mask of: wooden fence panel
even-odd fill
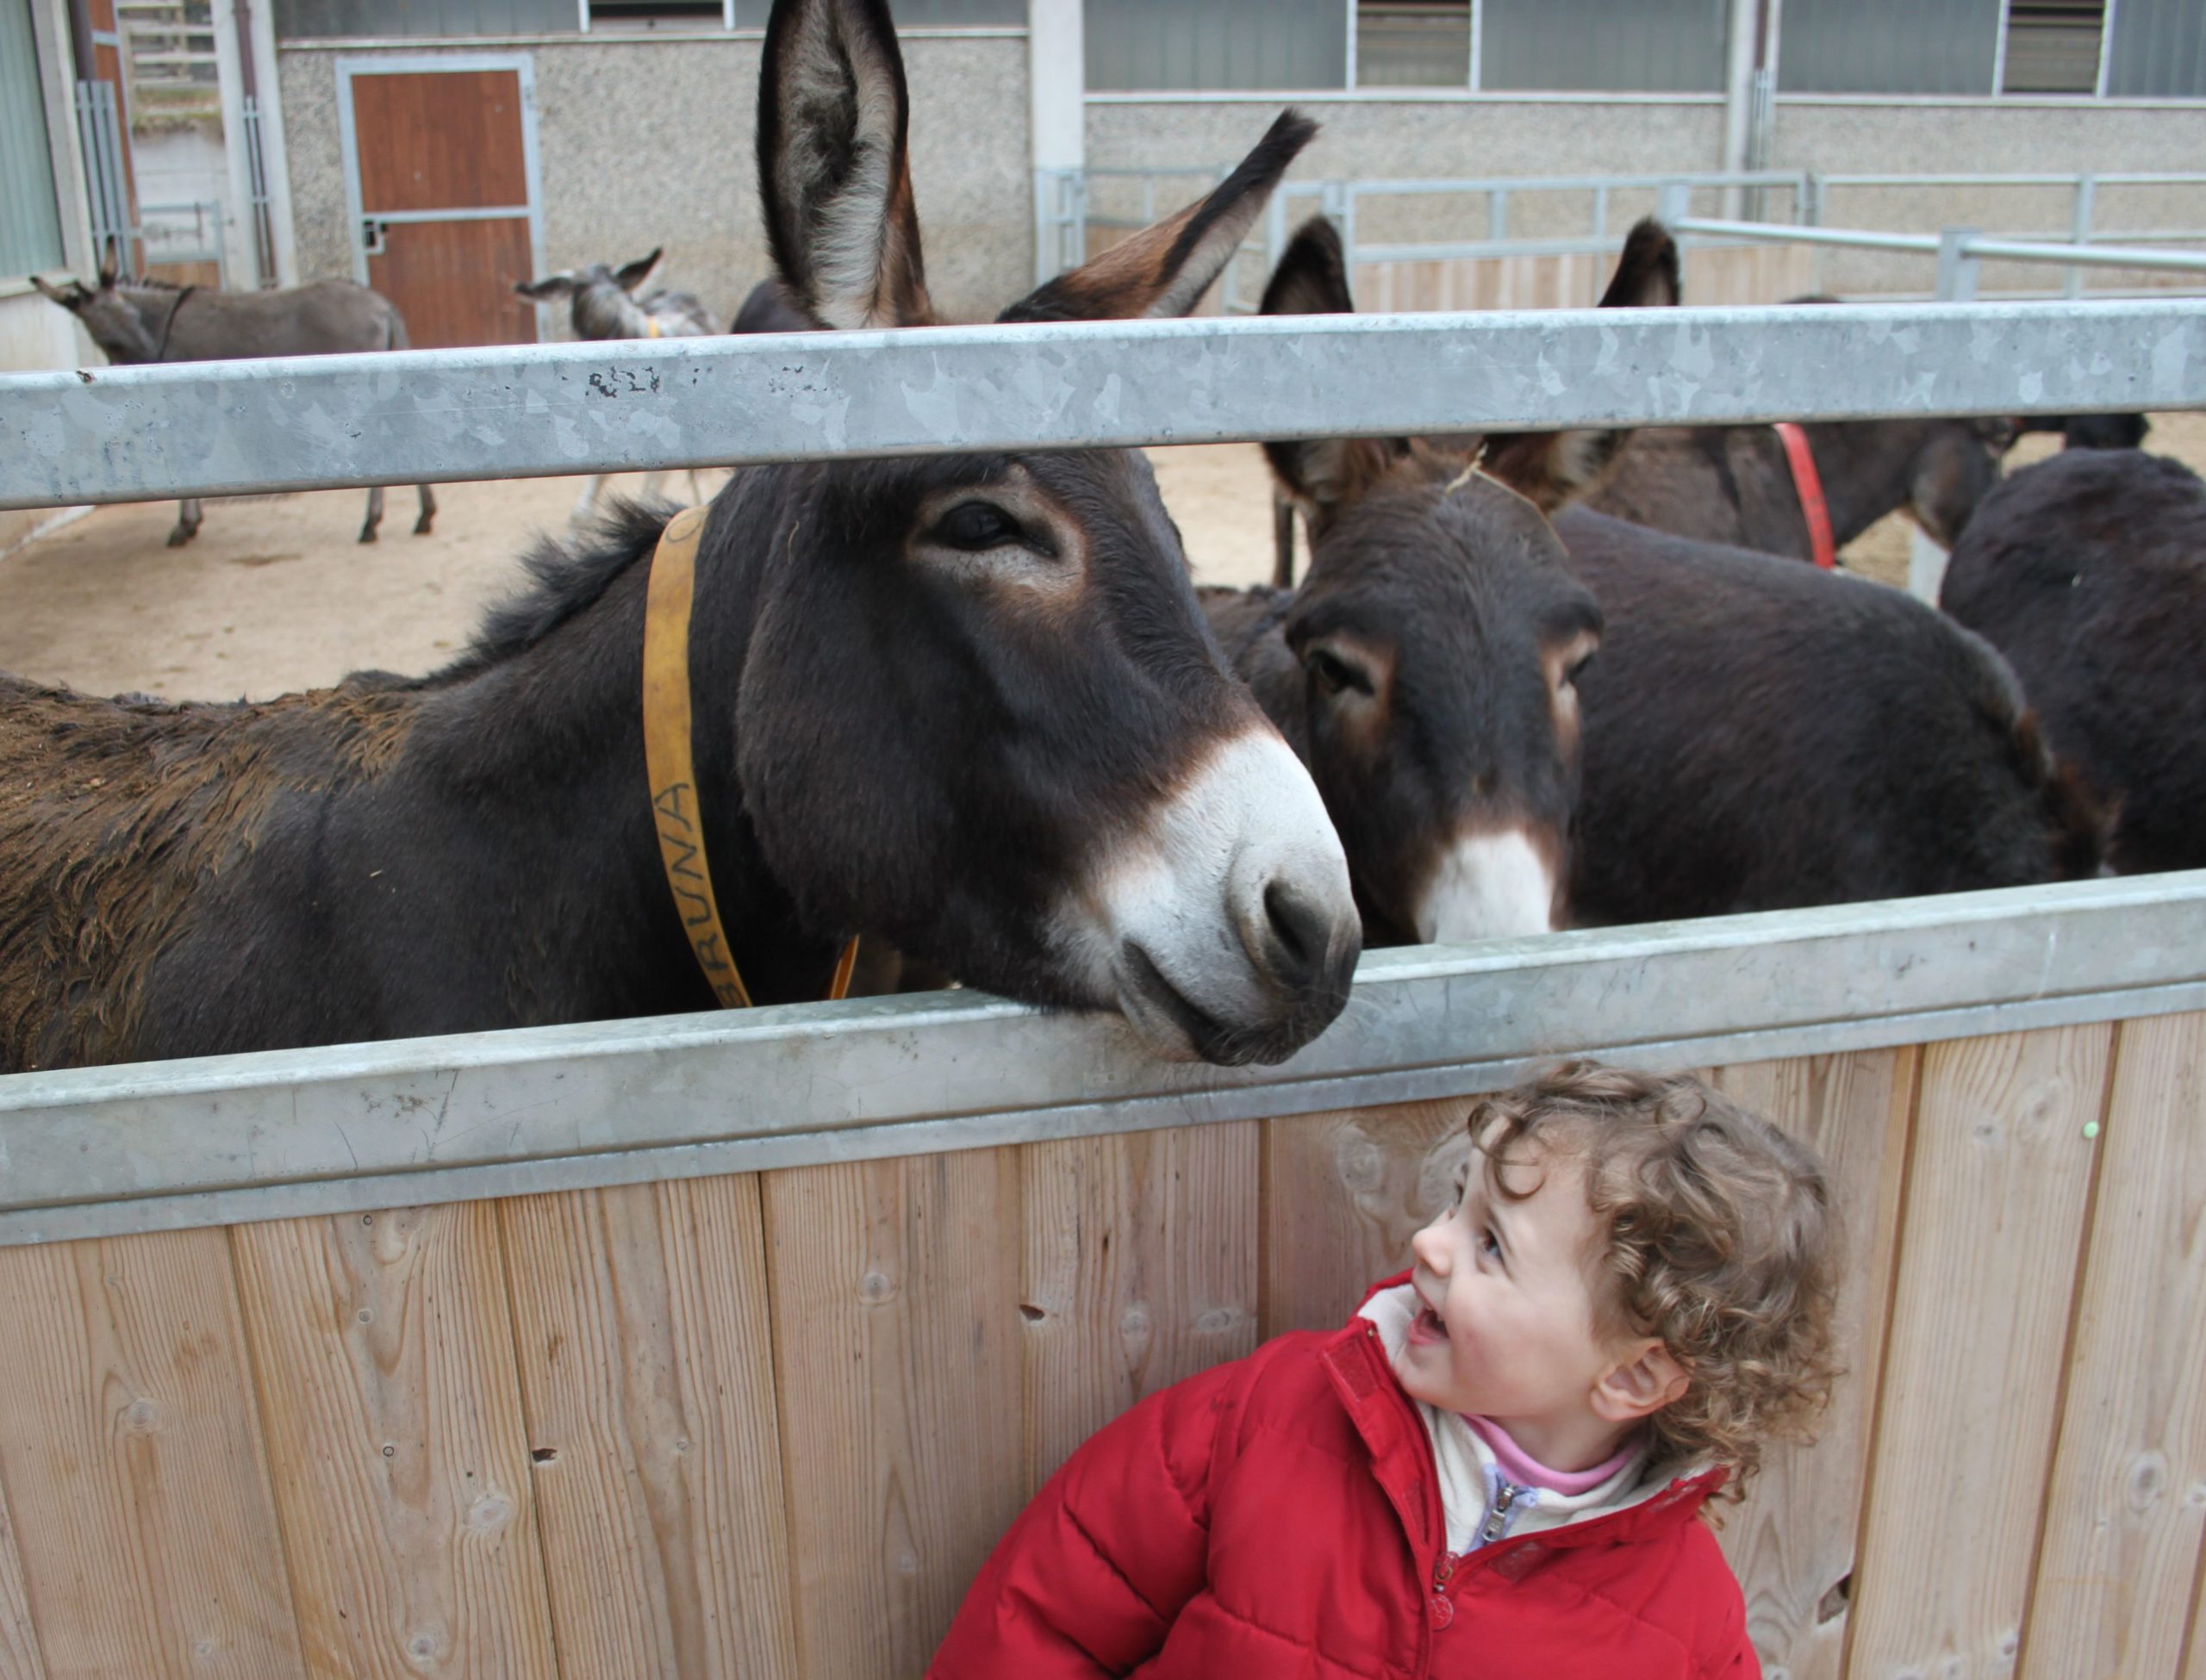
[[[1027,1146],[1023,1152],[1025,1262],[1019,1310],[1025,1322],[1024,1367],[1029,1489],[1037,1488],[1083,1440],[1147,1395],[1218,1363],[1252,1353],[1258,1340],[1260,1123],[1243,1122],[1168,1130],[1070,1139]]]
[[[54,1680],[86,1677],[298,1677],[302,1663],[225,1234],[211,1229],[0,1250],[0,1474],[21,1553],[23,1594],[46,1673]],[[21,1641],[4,1629],[15,1612],[0,1615],[0,1650]]]
[[[2120,1029],[2102,1167],[2037,1577],[2023,1644],[2023,1680],[2093,1680],[2094,1677],[2162,1677],[2177,1673],[2206,1526],[2206,1014],[2125,1022]]]
[[[256,1357],[277,1492],[310,1671],[334,1680],[539,1680],[555,1672],[495,1203],[482,1202],[245,1225],[232,1231],[245,1316]]]
[[[920,1674],[989,1548],[1019,1511],[1026,1491],[1017,1296],[1022,1248],[1019,1151],[1011,1148],[780,1171],[764,1179],[770,1285],[789,1521],[798,1665],[807,1680],[879,1680]]]
[[[597,1679],[795,1676],[788,1577],[788,1535],[774,1397],[761,1196],[754,1174],[514,1198],[502,1205],[518,1357],[551,1608],[563,1672]]]
[[[1854,1568],[1855,1527],[1866,1484],[1869,1431],[1884,1342],[1918,1055],[1913,1048],[1742,1065],[1714,1070],[1712,1080],[1727,1094],[1814,1148],[1825,1163],[1845,1229],[1847,1262],[1840,1289],[1836,1341],[1845,1372],[1812,1446],[1772,1449],[1748,1498],[1725,1517],[1720,1538],[1746,1592],[1750,1630],[1767,1671],[1794,1680],[1837,1680],[1842,1671],[1847,1586]]]
[[[0,1485],[0,1680],[47,1680],[30,1615],[15,1537],[5,1500],[3,1485]]]
[[[2112,1030],[2096,1024],[1939,1043],[1926,1047],[1854,1607],[1849,1672],[1862,1680],[1904,1676],[2008,1673],[2016,1661],[2050,1461],[2058,1397],[2097,1148],[2084,1129],[2101,1117]]]
[[[1371,1283],[1408,1266],[1410,1237],[1446,1204],[1470,1154],[1464,1124],[1470,1104],[1459,1098],[1265,1120],[1266,1173],[1263,1337],[1301,1328],[1330,1329],[1346,1322]]]

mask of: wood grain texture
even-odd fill
[[[2206,1015],[2190,1014],[2127,1022],[2120,1026],[2102,1170],[2068,1372],[2061,1431],[2048,1497],[2046,1532],[2025,1634],[2022,1672],[2026,1680],[2082,1680],[2177,1673],[2206,1528]]]
[[[1017,1287],[1022,1250],[1019,1150],[1006,1148],[797,1169],[767,1174],[764,1198],[800,1670],[807,1680],[875,1680],[920,1674],[988,1550],[1023,1506],[1026,1485]]]
[[[1735,1101],[1765,1116],[1821,1154],[1843,1224],[1846,1264],[1840,1287],[1835,1343],[1846,1372],[1811,1447],[1781,1445],[1771,1450],[1745,1501],[1725,1515],[1720,1539],[1746,1593],[1750,1629],[1769,1680],[1839,1680],[1846,1630],[1842,1586],[1854,1569],[1855,1526],[1866,1480],[1869,1428],[1882,1353],[1917,1062],[1914,1048],[1749,1064],[1713,1070],[1711,1081]]]
[[[240,1226],[232,1231],[245,1316],[255,1353],[276,1490],[310,1672],[347,1680],[539,1680],[555,1672],[495,1204],[474,1203]]]
[[[515,70],[419,72],[358,75],[351,79],[363,209],[367,215],[443,209],[521,207],[528,202],[520,79]]]
[[[2096,1025],[1937,1043],[1925,1048],[1892,1315],[1879,1407],[1848,1659],[1855,1680],[2006,1674],[2016,1659],[2045,1486],[2097,1146],[2083,1129],[2099,1117],[2108,1076],[2111,1028]]]
[[[1260,1124],[1248,1122],[1030,1144],[1023,1151],[1025,1280],[1021,1293],[1029,1491],[1040,1484],[1086,1439],[1143,1397],[1216,1364],[1252,1353],[1257,1342]]]
[[[0,1680],[46,1680],[46,1673],[30,1615],[12,1523],[7,1509],[3,1490],[0,1490]]]
[[[551,1607],[563,1672],[595,1680],[794,1677],[796,1671],[758,1179],[748,1174],[512,1199],[502,1204],[515,1335]]]
[[[1410,1237],[1446,1205],[1470,1153],[1465,1123],[1470,1104],[1461,1098],[1270,1119],[1263,1122],[1266,1185],[1262,1335],[1266,1339],[1292,1329],[1330,1329],[1346,1322],[1370,1284],[1408,1266]]]
[[[297,1677],[302,1662],[225,1235],[209,1229],[0,1250],[0,1477],[22,1571],[20,1608],[0,1589],[0,1652],[20,1646],[24,1625],[35,1628],[41,1668],[48,1677]]]

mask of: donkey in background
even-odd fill
[[[602,262],[556,273],[539,281],[516,283],[514,290],[520,296],[542,304],[568,299],[570,324],[578,339],[604,340],[714,336],[724,331],[717,318],[694,294],[662,288],[642,290],[662,262],[663,246],[645,257],[616,268]],[[587,482],[571,517],[577,524],[595,511],[608,476],[599,473]],[[693,503],[703,501],[695,470],[688,476]],[[654,495],[662,475],[652,471],[645,479],[644,494]]]
[[[46,297],[74,313],[111,364],[120,365],[402,350],[409,346],[403,320],[396,308],[377,292],[349,281],[327,280],[288,289],[230,293],[201,287],[120,280],[118,242],[109,238],[94,289],[72,279],[58,288],[37,276],[33,283]],[[167,538],[168,547],[190,543],[203,520],[200,498],[181,501],[178,523]],[[376,542],[383,508],[384,488],[371,488],[359,542]],[[437,504],[428,484],[416,486],[420,506],[414,535],[430,532]]]

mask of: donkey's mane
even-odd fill
[[[630,564],[653,548],[676,508],[662,500],[635,501],[621,498],[611,501],[581,537],[571,541],[545,535],[521,559],[529,579],[513,595],[490,608],[464,654],[438,675],[442,678],[461,677],[514,656],[539,642],[558,626],[593,605]]]

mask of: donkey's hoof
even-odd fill
[[[413,530],[413,534],[419,535],[431,534],[433,515],[424,513],[418,518]]]
[[[180,525],[171,528],[165,540],[165,545],[171,548],[182,547],[191,541],[196,534],[196,528]]]
[[[369,525],[363,527],[358,540],[361,544],[374,544],[378,540],[377,526]]]

